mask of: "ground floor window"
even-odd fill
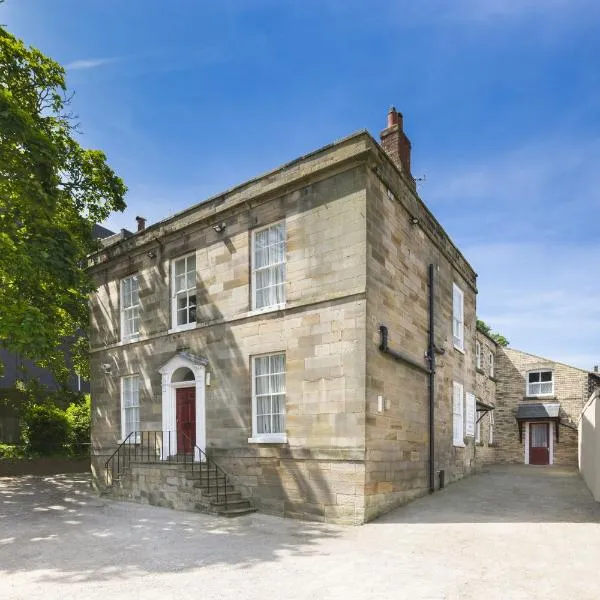
[[[488,442],[490,445],[493,443],[494,423],[494,412],[493,410],[488,413],[489,415],[489,429]]]
[[[139,375],[124,376],[121,381],[121,419],[122,439],[125,440],[132,432],[140,430],[139,403]],[[129,442],[135,442],[138,440],[130,438]]]
[[[453,446],[464,446],[464,388],[462,384],[457,382],[453,382]]]
[[[285,373],[286,361],[284,352],[270,355],[257,356],[252,358],[253,376],[253,437],[261,438],[265,441],[279,441],[279,438],[285,435]]]

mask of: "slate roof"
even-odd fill
[[[92,228],[92,233],[93,239],[103,239],[114,235],[114,232],[98,224],[94,224]]]
[[[516,416],[517,420],[521,420],[544,419],[544,418],[555,419],[559,418],[560,404],[558,403],[532,403],[530,404],[522,404],[518,406],[517,412]]]

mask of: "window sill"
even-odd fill
[[[261,435],[259,434],[247,439],[249,444],[283,444],[287,443],[287,434],[265,434]]]
[[[286,303],[282,303],[277,305],[256,309],[253,309],[248,312],[246,316],[252,316],[267,313],[275,312],[286,308]]]
[[[481,368],[480,367],[476,367],[476,372],[483,375],[486,375],[485,371]]]
[[[529,396],[527,395],[523,397],[523,401],[540,400],[553,400],[558,401],[558,399],[556,395],[552,394],[550,395],[543,395]]]
[[[183,325],[179,326],[169,329],[167,333],[170,334],[177,333],[194,329],[197,327],[197,322],[193,322],[195,323],[190,323],[186,325]]]
[[[465,355],[465,349],[455,345],[453,346],[455,350],[464,355]]]
[[[120,340],[119,345],[126,345],[132,343],[138,342],[140,338],[140,336],[138,335],[136,336],[125,339]]]
[[[464,443],[465,442],[461,443],[453,442],[453,446],[457,448],[464,448],[466,447]]]

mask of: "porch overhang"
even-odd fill
[[[495,406],[486,403],[479,399],[476,399],[476,413],[480,413],[475,421],[478,422],[489,412],[494,410]]]
[[[560,408],[560,403],[529,403],[519,405],[516,415],[516,418],[519,430],[519,439],[521,444],[523,440],[523,422],[532,422],[549,421],[555,424],[555,436],[557,444],[559,440]]]

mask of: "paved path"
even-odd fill
[[[293,521],[256,514],[234,520],[106,500],[89,493],[87,476],[0,478],[0,599],[152,600],[257,599],[429,599],[578,599],[600,599],[600,510],[575,472],[553,468],[504,467],[450,485],[446,490],[408,505],[367,526],[348,528]]]

